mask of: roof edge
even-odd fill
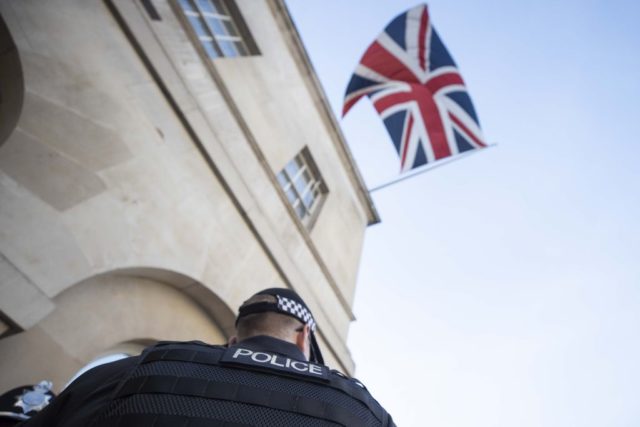
[[[381,220],[376,208],[349,147],[333,112],[303,43],[299,33],[284,0],[274,0],[268,2],[274,11],[276,16],[282,16],[286,32],[290,37],[297,56],[303,68],[302,73],[310,83],[309,87],[323,114],[329,129],[334,135],[333,141],[344,165],[349,173],[349,177],[356,189],[358,198],[366,210],[367,218],[367,225],[378,224]]]

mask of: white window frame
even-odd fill
[[[242,18],[231,12],[227,2],[232,0],[176,0],[177,7],[181,12],[194,34],[199,41],[208,57],[212,59],[227,57],[235,57],[250,56],[256,53],[251,43],[250,34],[247,34],[246,27],[236,22]],[[212,19],[218,21],[218,25],[222,27],[227,34],[217,34],[215,29],[211,22]],[[217,10],[221,13],[214,13],[206,10],[200,5],[202,1],[208,2],[213,10]],[[191,20],[197,20],[201,28],[205,31],[207,35],[199,34]],[[228,27],[232,28],[234,35],[229,33]],[[185,5],[189,6],[188,10]]]
[[[280,186],[285,195],[288,202],[299,219],[309,228],[313,225],[328,191],[326,186],[310,154],[309,150],[305,147],[302,151],[297,154],[277,175]],[[296,168],[294,171],[292,165]]]

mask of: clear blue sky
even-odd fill
[[[372,195],[383,221],[367,230],[355,303],[357,322],[352,325],[349,341],[359,377],[392,414],[399,425],[451,427],[635,427],[640,425],[640,145],[640,1],[447,1],[429,2],[432,20],[462,72],[478,112],[486,139],[498,145]],[[286,0],[335,113],[339,114],[345,87],[362,53],[393,17],[418,3],[405,1],[339,0]],[[385,128],[365,98],[340,123],[369,188],[394,177],[400,167]]]

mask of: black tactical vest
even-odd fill
[[[96,427],[202,427],[223,426],[228,427],[253,426],[394,426],[391,418],[360,383],[324,366],[288,358],[279,354],[248,349],[241,345],[228,348],[197,343],[162,343],[146,350],[140,358],[140,362],[125,376],[116,389],[109,404],[92,425]]]

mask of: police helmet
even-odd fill
[[[40,411],[49,404],[51,400],[55,395],[51,390],[53,384],[49,381],[42,381],[35,385],[26,385],[14,388],[0,395],[0,419],[3,423],[2,425],[11,425],[8,420],[12,420],[16,422],[26,420]]]
[[[236,321],[236,325],[242,317],[252,314],[266,312],[275,312],[293,317],[310,326],[310,361],[319,364],[325,364],[315,335],[317,327],[316,323],[309,309],[302,298],[294,290],[283,288],[269,288],[256,293],[252,298],[259,295],[269,295],[275,297],[275,302],[263,301],[248,304],[244,304],[239,308],[239,312]]]

